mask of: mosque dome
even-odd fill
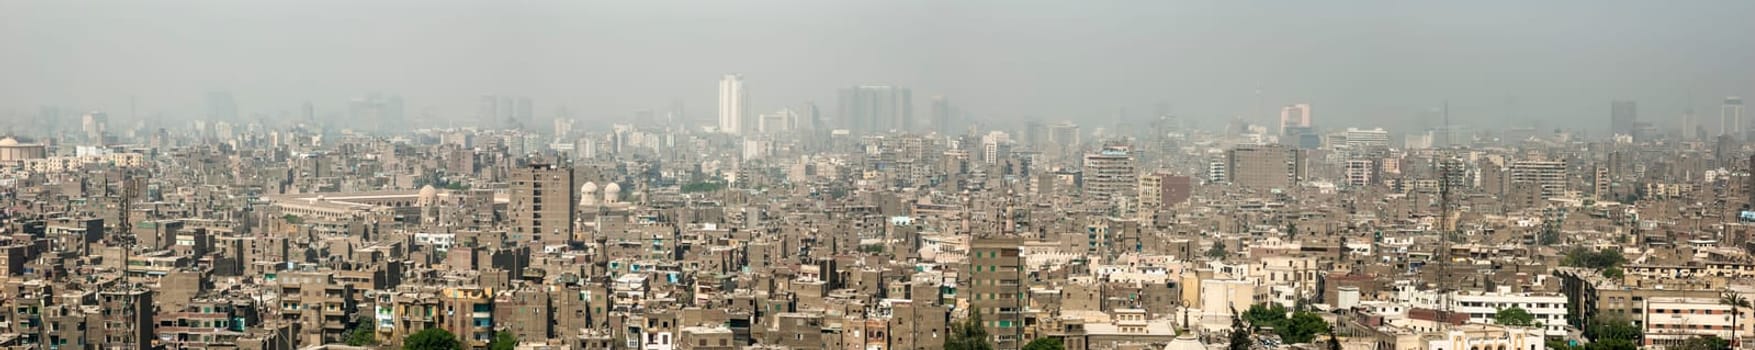
[[[1194,335],[1188,332],[1184,332],[1184,334],[1178,336],[1168,344],[1165,346],[1164,350],[1206,350],[1206,346]]]
[[[417,199],[421,204],[436,203],[438,196],[438,190],[431,185],[424,185],[419,191]]]

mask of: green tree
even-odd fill
[[[1587,248],[1579,247],[1567,251],[1561,263],[1566,266],[1591,268],[1598,269],[1606,269],[1612,267],[1616,267],[1626,262],[1626,258],[1619,250],[1611,249],[1605,249],[1597,251],[1593,251]]]
[[[1275,332],[1287,344],[1309,343],[1314,340],[1315,336],[1329,331],[1329,324],[1314,312],[1301,311],[1293,314],[1291,318],[1285,320],[1275,327]]]
[[[1741,328],[1737,321],[1741,318],[1742,309],[1751,307],[1751,301],[1734,291],[1727,291],[1721,297],[1720,302],[1721,304],[1733,306],[1732,315],[1732,325],[1730,335],[1731,339],[1737,339],[1737,335],[1736,331]]]
[[[1544,229],[1538,236],[1538,244],[1544,246],[1551,246],[1558,243],[1560,237],[1558,233],[1550,229]]]
[[[972,311],[970,317],[962,322],[952,325],[949,334],[945,339],[944,348],[948,350],[992,350],[993,348],[978,311]]]
[[[1243,318],[1249,323],[1251,332],[1258,331],[1263,327],[1272,327],[1276,328],[1284,322],[1287,318],[1288,310],[1284,307],[1276,303],[1265,303],[1253,305],[1243,313]]]
[[[1228,255],[1225,244],[1221,241],[1215,240],[1213,244],[1210,249],[1206,253],[1207,257],[1216,259],[1226,257],[1224,256]]]
[[[1534,315],[1523,309],[1515,306],[1509,308],[1498,310],[1493,316],[1494,323],[1501,325],[1524,327],[1530,327],[1535,325],[1534,319]]]
[[[513,350],[516,348],[518,341],[515,335],[510,332],[502,331],[496,333],[494,339],[489,344],[489,350]]]
[[[1063,350],[1066,348],[1060,339],[1043,337],[1035,339],[1025,345],[1021,350]]]
[[[1253,343],[1251,336],[1250,326],[1246,324],[1244,320],[1238,312],[1233,308],[1232,311],[1233,316],[1232,325],[1229,336],[1229,341],[1228,350],[1251,350]]]
[[[413,334],[404,340],[403,350],[459,350],[463,347],[454,334],[443,329],[429,328]]]
[[[378,344],[375,334],[374,325],[371,320],[366,320],[358,323],[355,327],[348,330],[343,334],[343,342],[350,346],[369,346]]]
[[[1625,316],[1617,314],[1598,316],[1590,322],[1584,330],[1585,336],[1598,343],[1610,340],[1624,340],[1631,343],[1639,340],[1642,334],[1642,330],[1638,326],[1634,326]]]

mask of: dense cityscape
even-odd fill
[[[1577,81],[1579,98],[1543,98],[1542,88],[1407,101],[1402,94],[1372,103],[1271,81],[1253,89],[1214,85],[1236,99],[1215,101],[1133,86],[1153,99],[1078,104],[1100,112],[1034,111],[1084,97],[1004,90],[1053,80],[976,81],[1008,96],[915,78],[843,78],[824,86],[762,69],[699,63],[719,73],[689,73],[670,102],[583,102],[515,84],[454,83],[471,97],[361,86],[300,96],[267,90],[281,78],[248,77],[264,84],[155,91],[89,83],[80,73],[20,68],[5,54],[0,69],[32,72],[0,87],[0,349],[203,349],[1050,350],[1748,350],[1755,321],[1755,122],[1745,109],[1743,80],[1684,75],[1710,84],[1650,87],[1664,93],[1601,95]],[[0,46],[50,53],[18,19],[54,21],[53,10],[0,3]],[[645,59],[648,41],[601,52]],[[40,91],[63,90],[104,96],[76,100]],[[1752,42],[1718,44],[1734,59]],[[1073,60],[1044,51],[1037,65]],[[1092,91],[1122,82],[1091,78]],[[1658,63],[1605,57],[1619,66]],[[722,54],[769,59],[753,49]],[[347,76],[389,67],[363,64]],[[927,55],[923,65],[960,58]],[[577,85],[645,84],[592,80]],[[653,106],[608,113],[626,103]],[[177,69],[145,63],[134,70]]]
[[[1613,136],[1588,139],[1564,130],[1474,129],[1439,116],[1438,127],[1396,134],[1382,129],[1320,127],[1319,108],[1303,102],[1284,106],[1271,123],[1238,118],[1218,131],[1185,128],[1175,115],[1161,115],[1141,123],[1033,121],[1009,129],[967,122],[951,98],[929,96],[919,117],[909,88],[859,84],[839,91],[835,114],[810,107],[751,113],[740,74],[719,80],[719,105],[711,120],[677,118],[679,111],[622,124],[582,127],[566,117],[531,116],[533,100],[495,95],[480,98],[479,127],[395,130],[403,116],[400,97],[368,97],[350,101],[352,120],[375,122],[353,129],[313,123],[308,106],[301,118],[249,121],[224,93],[209,94],[210,119],[158,130],[112,124],[103,110],[81,114],[76,123],[59,122],[0,139],[5,313],[0,315],[0,342],[12,348],[304,349],[348,345],[401,346],[421,330],[443,329],[467,349],[501,343],[523,349],[950,349],[969,321],[996,350],[1049,339],[1069,349],[1195,349],[1230,345],[1240,319],[1257,346],[1321,346],[1327,341],[1348,349],[1539,349],[1580,345],[1679,346],[1693,339],[1725,339],[1730,345],[1752,335],[1740,292],[1755,292],[1751,159],[1740,141],[1755,131],[1746,123],[1741,99],[1725,98],[1715,126],[1690,118],[1667,125],[1640,119],[1635,101],[1611,101],[1608,118]],[[1626,339],[1609,339],[1594,327],[1631,327]],[[74,120],[46,108],[40,120]]]

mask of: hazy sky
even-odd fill
[[[1209,1],[629,1],[0,1],[0,118],[19,118],[46,104],[109,111],[125,118],[129,96],[137,96],[142,114],[197,115],[206,90],[231,90],[245,112],[289,112],[308,99],[325,111],[339,111],[347,98],[372,92],[401,93],[412,116],[427,111],[446,119],[472,120],[481,94],[531,95],[543,120],[563,103],[587,118],[625,119],[637,108],[665,109],[680,99],[696,119],[713,114],[719,75],[744,73],[754,111],[763,112],[812,100],[832,112],[836,87],[881,81],[911,87],[924,116],[925,96],[945,95],[982,118],[1111,119],[1119,108],[1141,116],[1161,101],[1190,120],[1248,116],[1265,123],[1254,111],[1295,102],[1312,102],[1320,127],[1340,127],[1383,121],[1399,124],[1448,98],[1455,119],[1502,124],[1513,106],[1520,119],[1546,118],[1548,126],[1605,126],[1610,98],[1638,99],[1641,119],[1673,127],[1683,107],[1696,107],[1705,125],[1716,126],[1718,101],[1727,95],[1755,95],[1755,1]]]

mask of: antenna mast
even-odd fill
[[[1450,269],[1452,262],[1452,252],[1451,241],[1454,235],[1452,221],[1452,214],[1451,193],[1453,185],[1452,180],[1454,168],[1451,163],[1453,159],[1449,151],[1445,150],[1438,153],[1439,195],[1440,217],[1438,230],[1440,234],[1439,251],[1437,255],[1439,259],[1438,283],[1440,326],[1447,330],[1453,311],[1451,293],[1455,290],[1454,283]],[[1448,131],[1448,107],[1446,107],[1446,123]]]

